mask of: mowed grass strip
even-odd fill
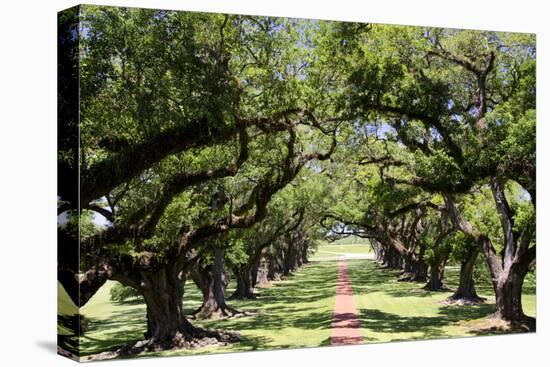
[[[348,269],[360,321],[366,342],[381,342],[405,340],[460,337],[489,334],[496,331],[480,331],[479,327],[487,324],[487,317],[494,312],[494,298],[491,284],[487,282],[476,284],[479,295],[488,299],[485,303],[467,306],[447,305],[442,303],[453,291],[437,292],[422,291],[423,283],[407,282],[398,282],[398,272],[378,268],[372,260],[348,260]],[[526,314],[535,316],[535,289],[532,280],[526,283],[522,300]],[[445,282],[451,290],[455,289],[458,283],[459,268],[455,267],[447,267]]]
[[[306,265],[298,272],[281,281],[273,282],[271,286],[258,289],[258,298],[253,300],[232,300],[228,303],[237,309],[256,313],[254,315],[232,319],[193,321],[194,324],[213,329],[224,329],[238,331],[241,335],[243,341],[222,347],[210,347],[191,350],[179,350],[150,353],[143,353],[140,357],[172,355],[181,355],[286,348],[309,347],[329,345],[337,279],[337,262],[320,262]],[[145,306],[140,298],[122,304],[110,301],[109,292],[115,282],[108,281],[81,310],[89,322],[89,330],[79,339],[83,356],[95,354],[135,340],[141,340],[145,331]],[[201,300],[200,293],[192,283],[187,283],[184,301],[185,312],[190,312],[200,306]],[[227,294],[231,295],[235,284],[230,284]]]
[[[366,244],[347,244],[343,245],[337,244],[323,244],[318,247],[315,253],[310,256],[310,261],[326,260],[330,260],[334,261],[338,259],[339,256],[346,255],[368,254],[372,253],[370,245]]]
[[[309,264],[293,275],[268,287],[258,289],[258,300],[229,300],[230,305],[243,311],[256,312],[253,316],[223,320],[193,321],[202,327],[239,331],[243,341],[228,346],[147,353],[139,356],[182,355],[285,348],[311,347],[329,345],[337,279],[337,261],[324,261]],[[479,328],[494,310],[494,298],[491,284],[487,282],[477,284],[478,293],[487,299],[486,303],[470,306],[451,306],[440,303],[453,292],[429,292],[422,290],[423,283],[397,282],[397,271],[381,269],[371,260],[346,260],[359,320],[366,343],[405,340],[459,337],[490,334],[494,331],[479,332]],[[140,298],[120,304],[110,300],[109,291],[116,282],[107,282],[81,310],[89,322],[89,329],[79,340],[83,356],[94,354],[143,338],[145,330],[145,306]],[[524,286],[523,305],[527,315],[535,316],[536,304],[534,277],[529,275]],[[201,302],[200,293],[192,283],[187,283],[184,306],[187,313],[197,308]],[[445,282],[451,290],[458,285],[458,267],[447,267]],[[61,301],[60,311],[68,314],[76,309],[61,287],[60,297]],[[231,294],[234,288],[233,282],[226,293]]]

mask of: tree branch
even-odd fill
[[[453,199],[449,194],[443,194],[445,203],[449,216],[455,227],[475,242],[483,252],[493,274],[499,274],[504,270],[499,260],[495,249],[488,236],[480,233],[476,230],[472,224],[464,219],[459,212]]]
[[[141,240],[149,238],[154,234],[154,230],[165,210],[175,196],[182,192],[189,187],[214,179],[235,175],[239,169],[248,157],[248,135],[245,126],[241,124],[239,134],[240,151],[235,163],[216,169],[208,169],[193,173],[184,173],[178,174],[172,177],[155,196],[155,198],[132,214],[125,223],[120,223],[84,241],[97,244],[104,244],[121,242],[128,238],[139,239]],[[148,220],[144,222],[144,219],[149,215]]]
[[[110,211],[106,209],[95,204],[90,204],[83,208],[84,209],[88,209],[96,212],[100,214],[106,219],[112,223],[113,223],[115,219],[113,213]]]
[[[335,149],[335,139],[333,139],[333,144],[327,153],[312,153],[304,155],[295,160],[295,151],[294,147],[296,139],[296,133],[292,127],[288,131],[290,136],[287,146],[288,151],[283,161],[282,173],[277,174],[278,169],[274,169],[261,179],[259,184],[253,189],[247,201],[239,209],[235,210],[235,214],[231,213],[227,216],[216,221],[216,222],[204,225],[198,228],[189,230],[182,228],[179,237],[177,248],[178,257],[176,268],[181,268],[185,261],[184,254],[189,250],[201,243],[206,238],[222,234],[234,228],[247,228],[264,219],[267,213],[267,206],[272,197],[294,179],[304,165],[308,162],[314,159],[321,160],[327,160]],[[245,215],[252,207],[256,208],[252,214]]]
[[[426,126],[430,126],[436,129],[443,139],[443,141],[448,149],[450,155],[460,164],[462,164],[464,160],[462,149],[452,138],[450,133],[438,119],[427,114],[414,111],[409,111],[399,107],[380,105],[372,107],[373,110],[380,112],[393,114],[413,120],[417,120],[423,122]]]
[[[493,196],[501,224],[504,240],[504,248],[503,250],[504,254],[503,261],[504,269],[509,269],[513,262],[516,251],[516,243],[513,231],[513,214],[505,196],[504,189],[501,183],[494,179],[490,185]]]

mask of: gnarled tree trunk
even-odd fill
[[[465,303],[475,303],[483,301],[484,299],[478,296],[475,287],[475,283],[473,277],[473,272],[479,252],[478,248],[472,248],[467,257],[461,264],[459,280],[459,284],[457,289],[452,296],[449,297],[449,300]]]
[[[290,273],[294,271],[296,267],[296,250],[294,246],[291,241],[292,241],[292,236],[286,236],[286,240],[287,242],[285,248],[283,252],[283,268],[282,275],[287,277]]]
[[[269,269],[267,261],[265,258],[262,258],[254,268],[251,274],[251,279],[254,281],[252,282],[254,287],[257,285],[264,285],[269,283]]]
[[[512,322],[519,322],[527,324],[531,329],[535,329],[535,319],[529,317],[524,314],[522,306],[522,288],[524,280],[528,270],[528,264],[524,263],[519,263],[508,270],[501,272],[499,276],[493,280],[493,284],[495,292],[496,302],[496,311],[494,316]]]
[[[443,282],[445,266],[447,261],[447,255],[445,255],[438,263],[430,265],[430,272],[428,281],[424,289],[432,291],[438,291],[446,289]]]
[[[301,263],[302,264],[308,264],[309,262],[308,256],[309,254],[309,244],[306,242],[305,242],[302,248]]]
[[[251,299],[255,298],[254,291],[254,286],[252,280],[252,271],[249,265],[244,265],[235,270],[237,285],[236,289],[230,298],[235,299]]]
[[[203,294],[203,302],[200,308],[194,312],[196,318],[201,319],[217,318],[221,317],[234,316],[240,312],[226,304],[225,293],[229,280],[228,274],[224,270],[224,249],[214,249],[214,263],[206,268],[193,272],[193,279]]]
[[[183,312],[182,302],[183,294],[183,281],[179,279],[170,277],[166,271],[161,270],[155,273],[147,275],[142,282],[139,290],[143,297],[147,306],[147,332],[145,336],[152,343],[165,348],[184,346],[186,341],[193,339],[197,333],[197,329],[190,324],[186,319]]]
[[[531,330],[535,330],[536,326],[535,319],[527,316],[523,313],[521,296],[523,283],[530,265],[536,257],[536,245],[530,246],[535,229],[527,228],[519,235],[514,233],[512,215],[505,195],[503,184],[495,180],[491,184],[491,189],[500,218],[504,237],[504,244],[502,253],[498,255],[488,235],[481,233],[470,223],[461,216],[450,194],[444,196],[446,206],[456,226],[476,243],[484,256],[490,271],[496,299],[496,310],[493,317],[517,324],[525,325]]]
[[[419,256],[418,254],[418,258],[414,253],[409,254],[404,260],[403,273],[399,280],[402,281],[425,282],[427,281],[427,268],[426,264],[423,260],[423,253],[422,248]]]
[[[213,344],[226,344],[240,339],[236,333],[211,331],[193,326],[186,318],[183,311],[182,302],[184,291],[185,276],[183,270],[175,275],[172,267],[168,266],[162,269],[133,272],[131,277],[127,274],[114,274],[112,279],[120,281],[124,285],[136,288],[143,297],[146,304],[147,328],[144,340],[121,347],[117,350],[101,353],[92,357],[91,360],[111,359],[116,357],[150,351],[156,351],[177,348],[192,348],[200,345]]]
[[[387,246],[387,247],[383,252],[383,254],[382,267],[395,270],[400,269],[404,266],[403,260],[399,253],[391,246]]]
[[[384,264],[385,256],[384,257],[385,251],[381,243],[371,238],[370,243],[375,255],[375,260],[377,264],[382,265]]]
[[[281,258],[281,252],[280,252],[276,254],[270,254],[266,259],[268,262],[268,279],[271,280],[276,280],[274,281],[280,280],[282,275],[284,266],[283,265],[284,260],[282,259]]]

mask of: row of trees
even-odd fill
[[[335,149],[338,119],[325,122],[305,108],[301,99],[294,100],[297,90],[307,83],[303,80],[299,64],[308,50],[296,48],[296,42],[305,36],[297,32],[297,21],[245,17],[133,9],[101,8],[84,6],[62,15],[60,19],[60,100],[60,130],[67,134],[59,140],[59,214],[66,219],[59,228],[59,279],[76,305],[83,306],[109,278],[137,290],[147,305],[147,339],[130,347],[127,351],[186,346],[204,337],[226,341],[234,338],[233,334],[204,330],[193,326],[185,316],[182,308],[185,280],[191,277],[203,292],[205,300],[197,315],[201,317],[235,312],[225,302],[224,259],[234,257],[230,263],[240,280],[237,296],[249,298],[264,249],[272,247],[268,269],[272,278],[290,272],[304,260],[311,220],[298,199],[290,201],[307,181],[303,170],[328,159]],[[103,216],[107,223],[101,230],[86,220],[92,213]],[[75,96],[79,84],[80,100],[69,100]],[[289,243],[281,241],[282,236],[293,237]],[[78,181],[81,189],[77,192],[74,184]]]
[[[233,273],[238,284],[234,297],[252,297],[255,283],[288,274],[307,259],[308,248],[319,235],[357,233],[370,238],[380,261],[390,266],[403,266],[410,279],[430,279],[429,289],[440,288],[446,258],[459,247],[463,249],[465,283],[478,251],[486,258],[494,281],[498,316],[513,321],[524,320],[519,294],[525,273],[535,258],[534,232],[535,180],[534,40],[531,36],[494,33],[340,23],[288,19],[85,6],[61,14],[59,21],[59,189],[59,280],[77,305],[83,306],[109,278],[138,291],[147,305],[147,339],[133,346],[131,351],[188,345],[204,335],[227,341],[235,336],[194,328],[182,310],[186,279],[192,279],[203,292],[204,302],[196,317],[236,314],[226,301],[227,275]],[[107,222],[102,229],[89,220],[92,213]],[[471,280],[467,292],[462,297],[476,297]]]
[[[461,283],[453,298],[477,299],[471,275],[477,254],[482,253],[490,272],[496,298],[496,317],[515,322],[526,322],[533,326],[535,322],[524,315],[521,304],[522,285],[527,271],[533,267],[536,255],[535,236],[536,177],[535,152],[535,44],[531,35],[432,29],[421,31],[408,27],[377,27],[363,37],[354,38],[360,45],[334,61],[333,67],[352,65],[345,103],[346,111],[360,119],[347,141],[356,153],[353,158],[343,162],[339,172],[353,172],[352,177],[334,177],[339,185],[343,183],[353,194],[349,201],[328,213],[328,218],[372,239],[380,261],[391,267],[402,267],[411,279],[429,280],[428,289],[440,289],[446,261],[451,253],[457,253],[462,262]],[[348,210],[359,202],[359,210]]]

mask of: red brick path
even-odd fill
[[[344,258],[340,257],[339,265],[338,282],[336,292],[336,299],[332,324],[333,330],[331,340],[331,345],[343,345],[362,344],[364,340],[357,316],[357,311],[352,294],[352,290]]]

